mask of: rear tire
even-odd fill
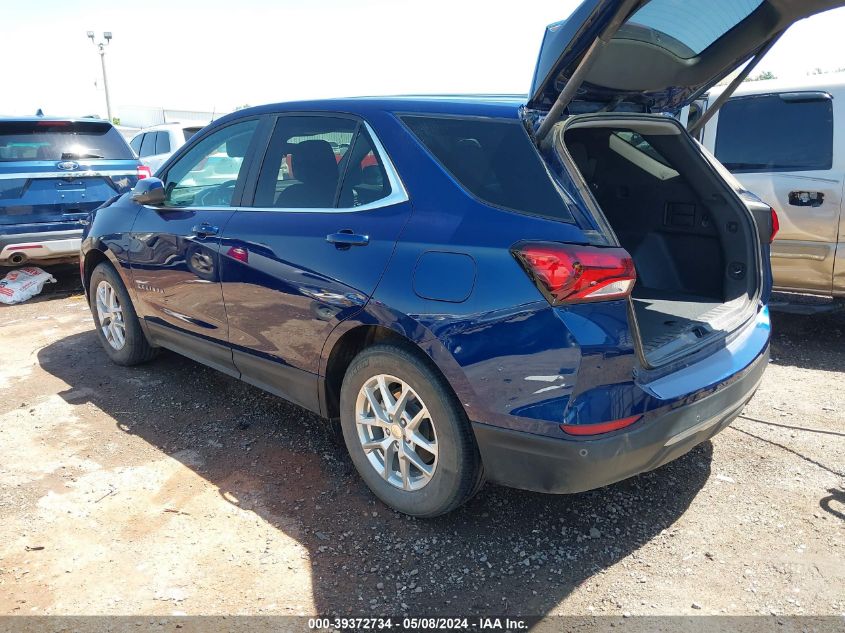
[[[379,344],[361,352],[352,360],[342,383],[340,397],[341,427],[348,452],[361,477],[377,497],[396,510],[416,517],[434,517],[451,511],[464,503],[479,490],[483,482],[483,469],[471,427],[455,396],[442,377],[411,348],[392,344]]]
[[[95,324],[97,335],[106,353],[112,362],[124,366],[131,366],[149,361],[156,355],[157,349],[151,346],[144,333],[128,293],[119,275],[110,263],[103,262],[96,266],[89,281],[89,304]]]

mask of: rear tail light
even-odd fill
[[[628,297],[637,278],[632,258],[625,249],[540,242],[526,242],[515,246],[512,253],[548,300],[554,305],[583,302],[622,299]]]
[[[592,424],[560,424],[561,429],[568,434],[581,436],[602,434],[628,427],[632,425],[640,419],[642,415],[633,416],[607,422]]]
[[[777,234],[779,231],[779,220],[776,212],[774,208],[771,208],[771,226],[770,243],[773,243]]]
[[[249,259],[248,250],[242,247],[230,247],[227,252],[228,256],[236,260],[244,263],[248,263]]]
[[[152,177],[151,169],[147,166],[143,165],[139,165],[137,168],[137,176],[138,180]]]

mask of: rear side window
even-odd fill
[[[156,133],[155,154],[161,154],[170,152],[170,142],[169,133],[166,131],[161,131]]]
[[[135,151],[136,155],[140,155],[141,144],[143,139],[143,135],[139,135],[135,137],[130,141],[130,147]]]
[[[534,146],[518,121],[493,120],[462,118],[445,118],[406,115],[401,119],[442,165],[462,186],[479,199],[494,206],[571,222],[573,219]]]
[[[141,145],[141,150],[139,153],[139,157],[145,157],[150,156],[155,154],[156,133],[150,132],[144,135]]]
[[[733,98],[723,105],[719,111],[715,155],[733,173],[826,170],[832,168],[833,144],[833,118],[832,99],[828,94],[814,93],[790,93],[779,95],[769,95]]]
[[[339,188],[342,175],[351,155],[350,150],[358,129],[358,123],[351,119],[322,116],[283,116],[278,118],[264,159],[256,188],[254,207],[294,208],[334,208],[337,204]]]
[[[109,123],[102,121],[23,121],[19,122],[0,122],[0,161],[6,162],[11,161],[44,160],[53,161],[79,159],[134,159],[133,154],[126,142],[117,130]]]

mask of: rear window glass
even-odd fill
[[[539,155],[519,122],[460,118],[443,118],[424,116],[402,116],[403,121],[443,166],[464,188],[481,200],[495,206],[571,222],[573,219],[561,195],[553,183]]]
[[[643,40],[668,50],[679,57],[687,59],[698,55],[756,10],[764,0],[708,0],[705,10],[701,3],[685,2],[674,0],[651,0],[634,14],[615,37],[619,39],[632,39]],[[648,29],[652,34],[642,33],[642,28]]]
[[[781,95],[770,95],[734,98],[723,105],[719,111],[715,155],[732,173],[827,170],[832,167],[833,141],[833,119],[832,100],[829,95],[792,93]]]
[[[183,132],[185,143],[193,136],[203,128],[200,127],[191,127],[187,128],[183,128]]]
[[[109,123],[97,121],[72,122],[62,121],[33,121],[31,122],[0,122],[0,161],[8,161],[92,159],[100,158],[113,159],[134,159],[133,154],[126,142],[117,130]]]

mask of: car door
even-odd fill
[[[220,233],[234,212],[234,204],[241,196],[246,172],[245,159],[259,119],[248,119],[219,128],[196,140],[162,175],[167,199],[162,206],[141,206],[131,233],[131,276],[138,298],[138,311],[156,342],[229,373],[236,374],[229,349],[226,317],[220,282]],[[227,164],[222,173],[217,168],[221,160]]]
[[[361,310],[374,291],[411,209],[407,195],[388,157],[372,130],[363,121],[346,115],[295,115],[278,116],[261,165],[255,164],[253,195],[246,206],[239,207],[224,229],[221,250],[221,276],[234,361],[244,380],[312,409],[317,409],[317,377],[322,347],[333,327]]]
[[[743,185],[773,207],[778,214],[780,229],[771,249],[771,259],[775,288],[831,294],[841,213],[844,172],[834,161],[834,133],[845,135],[834,126],[834,100],[827,91],[791,91],[787,92],[737,96],[725,103],[706,131],[705,140],[714,147],[716,157],[732,172]]]

